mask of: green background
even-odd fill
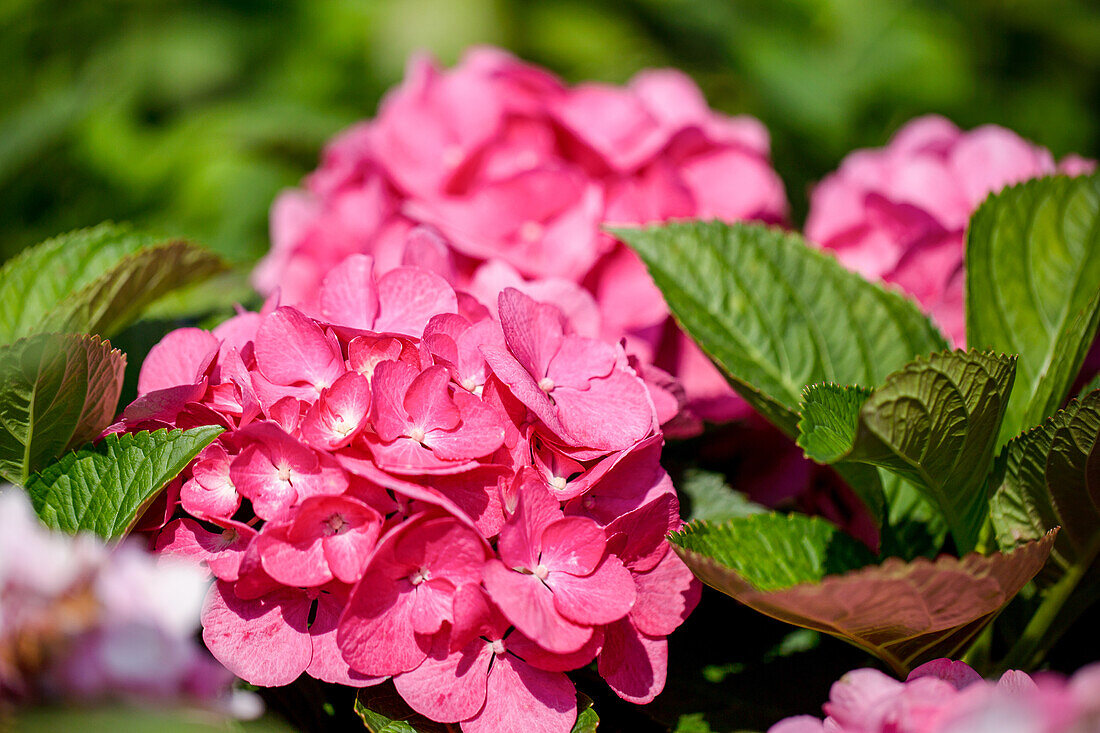
[[[934,110],[968,127],[987,122],[1004,124],[1060,154],[1100,154],[1100,4],[1077,0],[972,0],[957,3],[884,0],[562,0],[0,0],[0,260],[54,233],[108,219],[128,220],[196,238],[244,264],[260,256],[267,247],[266,214],[274,194],[314,167],[322,142],[345,125],[371,115],[382,92],[401,78],[405,57],[414,49],[429,49],[449,64],[471,43],[497,43],[574,81],[593,79],[621,82],[646,66],[675,65],[689,72],[720,111],[758,115],[772,132],[776,165],[787,185],[796,223],[805,215],[807,189],[855,147],[881,145],[907,118]]]

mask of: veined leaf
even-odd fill
[[[922,491],[941,511],[961,553],[972,551],[985,518],[989,489],[986,480],[993,466],[995,441],[1012,389],[1015,358],[970,351],[936,353],[908,364],[869,394],[832,385],[819,385],[806,390],[799,443],[810,457],[822,463],[861,462],[891,470]]]
[[[674,550],[702,581],[763,613],[785,622],[837,636],[880,657],[902,676],[915,666],[932,658],[952,655],[972,639],[1044,564],[1054,539],[1054,532],[1006,554],[970,554],[960,559],[942,556],[933,561],[923,557],[907,562],[893,557],[880,564],[832,572],[858,560],[846,554],[856,548],[838,548],[836,531],[813,526],[811,519],[760,522],[760,515],[733,521],[719,528],[696,523],[671,536]],[[763,546],[770,554],[759,554]]]
[[[0,273],[0,343],[13,341],[26,335],[51,331],[64,332],[92,332],[107,336],[115,333],[137,317],[144,308],[171,291],[202,279],[223,269],[225,265],[216,255],[185,241],[166,241],[113,224],[104,224],[97,227],[65,234],[33,247],[6,263]]]
[[[796,234],[757,225],[692,222],[670,224],[639,229],[615,229],[614,234],[638,251],[680,325],[727,374],[736,390],[758,411],[794,438],[801,392],[805,385],[823,382],[874,385],[917,355],[946,349],[946,340],[911,300],[874,284],[843,268],[834,258],[812,247]]]
[[[14,483],[22,484],[32,472],[36,471],[70,447],[90,440],[111,422],[120,392],[125,364],[125,356],[97,337],[71,334],[41,334],[0,347],[0,476]]]
[[[1054,526],[1064,527],[1053,553],[1055,564],[1063,571],[1078,563],[1092,564],[1100,537],[1100,392],[1093,391],[1069,403],[1066,408],[1008,444],[1005,478],[991,501],[991,515],[999,546],[1008,548],[1041,535]]]
[[[966,260],[967,282],[967,343],[972,347],[1019,354],[1016,391],[1012,395],[998,441],[998,448],[1017,434],[1054,413],[1065,398],[1084,360],[1100,319],[1100,175],[1077,178],[1055,177],[1034,180],[1009,188],[987,199],[972,216],[967,236]]]
[[[92,531],[108,539],[120,537],[127,532],[154,496],[184,469],[193,458],[222,432],[223,427],[205,426],[186,430],[161,430],[131,434],[109,434],[99,443],[66,454],[27,481],[26,487],[38,515],[47,525],[67,532]]]
[[[823,518],[794,513],[788,514],[771,512],[734,519],[720,525],[694,521],[669,537],[674,545],[699,555],[708,557],[737,573],[747,587],[765,591],[784,588],[803,583],[816,583],[828,576],[859,568],[874,562],[875,558],[865,546]]]

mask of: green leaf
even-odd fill
[[[756,515],[715,527],[695,522],[670,538],[677,553],[700,580],[764,614],[795,625],[837,636],[878,656],[903,676],[913,667],[932,658],[951,655],[963,648],[1043,566],[1054,539],[1053,533],[1016,549],[1013,553],[971,554],[961,559],[942,556],[933,561],[921,557],[909,562],[893,557],[878,565],[866,565],[867,552],[831,526],[817,518]]]
[[[9,342],[30,334],[50,331],[113,334],[135,319],[144,308],[171,291],[198,281],[223,269],[226,265],[215,255],[186,241],[167,241],[117,225],[104,224],[92,229],[80,230],[56,237],[28,250],[6,263],[0,273],[0,343]]]
[[[1016,387],[998,438],[998,448],[1023,430],[1052,415],[1063,402],[1083,362],[1100,319],[1100,175],[1077,178],[1055,177],[1034,180],[1009,188],[987,199],[972,216],[967,237],[966,259],[967,285],[967,339],[970,346],[1019,355]]]
[[[749,500],[744,494],[730,488],[721,474],[697,469],[689,469],[678,486],[678,490],[687,497],[690,512],[686,520],[704,520],[716,523],[724,522],[729,519],[767,512],[766,508]]]
[[[593,701],[588,696],[578,692],[578,715],[570,733],[596,733],[600,721],[596,712],[593,707]]]
[[[1012,389],[1015,359],[977,351],[936,353],[908,364],[871,393],[822,384],[806,391],[799,443],[810,457],[822,463],[860,462],[891,470],[923,492],[941,510],[961,554],[973,550],[985,517],[990,487],[985,483],[993,467],[995,441]]]
[[[798,409],[803,386],[816,383],[876,384],[915,356],[945,349],[947,342],[915,304],[899,294],[869,282],[839,265],[834,258],[811,247],[799,235],[757,225],[690,222],[635,229],[615,229],[613,233],[638,252],[681,326],[728,375],[734,388],[757,410],[793,438],[797,436]]]
[[[98,337],[72,334],[40,334],[0,347],[0,476],[14,483],[23,484],[29,475],[73,446],[81,444],[96,436],[112,420],[121,388],[126,357]]]
[[[673,544],[697,554],[704,555],[736,571],[747,586],[759,591],[773,590],[808,582],[815,583],[830,575],[862,567],[874,561],[874,555],[862,544],[825,519],[799,514],[781,514],[772,512],[734,519],[718,526],[705,522],[694,522],[669,537]]]
[[[28,480],[26,487],[38,515],[49,526],[69,532],[92,531],[107,539],[118,538],[127,532],[154,496],[223,431],[220,426],[206,426],[185,430],[161,430],[131,434],[110,434],[98,443],[67,454]]]
[[[1100,451],[1097,446],[1100,435],[1100,392],[1092,391],[1073,401],[1042,424],[1021,435],[1007,446],[1007,463],[1004,479],[991,501],[991,516],[999,546],[1006,549],[1041,535],[1054,526],[1064,527],[1053,553],[1055,564],[1063,569],[1082,560],[1081,556],[1100,539]]]

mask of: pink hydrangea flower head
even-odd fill
[[[272,211],[272,251],[258,267],[253,281],[264,294],[281,288],[283,303],[349,327],[419,336],[423,325],[402,331],[373,320],[386,310],[376,299],[390,270],[415,267],[439,277],[459,292],[467,290],[493,308],[498,292],[509,286],[561,306],[580,335],[626,341],[645,366],[656,363],[682,382],[686,397],[682,412],[694,414],[697,398],[710,403],[707,419],[729,420],[744,408],[709,363],[681,375],[680,344],[665,333],[675,329],[660,295],[636,255],[601,229],[605,224],[634,225],[677,218],[785,221],[788,209],[782,183],[770,166],[768,134],[758,120],[726,116],[709,109],[699,89],[685,74],[672,70],[641,71],[627,86],[588,83],[569,88],[551,74],[496,49],[473,48],[455,68],[444,70],[422,55],[410,60],[405,81],[386,96],[375,119],[356,125],[332,141],[302,189],[281,194]],[[406,297],[440,290],[421,273],[418,283],[402,286]],[[525,287],[501,268],[521,278],[556,278],[555,285]],[[570,283],[588,298],[565,292],[562,283]],[[684,419],[681,424],[697,430],[699,423]],[[724,408],[714,398],[719,394],[728,399]],[[440,313],[457,311],[426,304]]]
[[[970,216],[986,196],[1014,183],[1058,172],[1078,174],[1094,169],[1096,163],[1072,156],[1056,164],[1050,152],[1024,140],[1011,131],[990,124],[964,133],[943,117],[927,116],[911,121],[899,131],[885,148],[850,153],[837,172],[825,178],[813,191],[805,232],[812,241],[835,252],[841,263],[869,278],[897,284],[919,301],[956,345],[965,345],[965,318],[963,308],[963,234]]]

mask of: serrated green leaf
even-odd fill
[[[766,508],[749,500],[747,496],[731,488],[721,474],[699,469],[689,469],[677,487],[681,494],[687,497],[690,511],[685,520],[704,520],[714,523],[720,523],[729,519],[767,512]]]
[[[99,443],[66,454],[27,481],[26,487],[38,515],[48,526],[68,532],[91,531],[107,539],[116,539],[127,532],[153,497],[224,430],[218,426],[206,426],[185,430],[161,430],[131,434],[109,434]]]
[[[641,229],[616,229],[613,233],[638,252],[681,326],[726,373],[737,391],[762,414],[792,437],[796,437],[797,412],[803,386],[822,382],[874,385],[917,355],[946,349],[946,340],[912,301],[867,281],[839,265],[834,258],[810,246],[799,235],[759,225],[693,222],[669,224]]]
[[[792,519],[758,514],[717,528],[695,523],[670,538],[677,553],[700,580],[762,613],[785,622],[837,636],[880,657],[902,676],[919,663],[936,657],[952,655],[967,644],[1043,566],[1054,539],[1053,533],[1009,552],[984,556],[972,553],[960,559],[942,555],[934,561],[922,557],[908,562],[893,557],[880,564],[866,564],[868,553],[858,545],[836,544],[842,533],[821,519],[803,517]]]
[[[110,423],[120,394],[126,357],[98,337],[72,334],[40,334],[0,347],[0,476],[14,483],[23,484],[31,473],[38,470],[72,446],[91,439]]]
[[[1056,565],[1063,570],[1081,561],[1083,553],[1096,554],[1092,549],[1100,536],[1100,451],[1097,446],[1100,435],[1100,392],[1092,391],[1073,401],[1046,421],[1013,440],[1006,448],[1007,462],[1004,479],[991,501],[991,516],[999,546],[1006,549],[1041,535],[1053,526],[1062,526],[1063,530],[1052,555]],[[1083,559],[1091,563],[1092,557]]]
[[[826,576],[862,567],[874,561],[874,556],[865,546],[823,518],[797,514],[780,514],[772,512],[734,519],[720,525],[694,521],[669,537],[674,545],[711,558],[736,572],[753,589],[763,591],[779,589],[807,582],[819,582]]]
[[[91,229],[80,230],[56,237],[28,250],[5,264],[0,273],[0,343],[9,342],[30,334],[52,331],[112,335],[136,318],[144,308],[171,291],[202,279],[223,269],[226,265],[215,255],[186,241],[168,241],[115,224],[104,224]]]
[[[820,463],[832,463],[849,451],[856,438],[859,422],[860,409],[873,392],[873,389],[857,386],[845,386],[825,383],[807,386],[803,392],[800,414],[798,445],[805,451],[806,456]]]
[[[891,470],[920,490],[941,510],[961,554],[973,550],[985,517],[990,488],[986,482],[993,466],[995,441],[1012,389],[1015,358],[972,351],[932,354],[906,365],[871,393],[847,391],[835,385],[822,385],[806,391],[799,443],[810,457],[822,463],[860,462]]]
[[[998,441],[998,448],[1027,428],[1053,414],[1065,399],[1089,348],[1100,317],[1100,175],[1077,178],[1055,177],[1034,180],[1009,188],[987,199],[972,216],[967,236],[966,261],[967,281],[967,342],[972,347],[1019,354],[1017,388],[1010,401]]]

